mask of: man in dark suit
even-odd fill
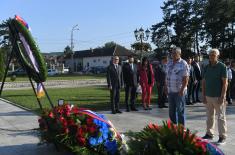
[[[129,112],[131,108],[132,111],[138,111],[135,106],[136,95],[136,91],[138,86],[139,81],[138,70],[136,64],[134,64],[134,58],[133,56],[129,56],[128,58],[129,62],[123,65],[123,76],[125,88],[125,95],[126,111]],[[130,94],[130,108],[128,102],[129,96]]]
[[[200,86],[200,82],[202,79],[201,69],[199,63],[199,59],[200,59],[199,55],[196,55],[194,58],[194,62],[192,64],[193,70],[194,68],[195,80],[195,84],[193,85],[192,94],[193,103],[200,102],[201,102],[199,99],[199,95],[198,97]],[[196,95],[196,101],[195,99],[194,92]]]
[[[108,87],[110,91],[111,106],[112,114],[121,113],[122,113],[119,109],[120,94],[120,90],[123,85],[123,81],[122,68],[119,64],[119,58],[118,56],[114,56],[112,59],[112,63],[108,66],[107,71],[107,81]]]
[[[158,107],[161,108],[167,108],[167,106],[165,104],[167,96],[165,91],[166,83],[166,65],[168,60],[166,55],[163,55],[161,59],[161,63],[156,66],[155,71],[155,78],[157,87],[158,95]]]

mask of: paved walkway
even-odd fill
[[[31,112],[27,111],[8,103],[2,99],[0,101],[0,155],[63,155],[67,153],[58,153],[55,149],[53,145],[45,146],[47,145],[38,146],[39,139],[38,138],[38,132],[30,129],[38,128],[38,124],[37,121],[38,117]],[[135,131],[139,131],[146,125],[151,122],[156,123],[154,122],[160,123],[164,120],[168,119],[168,109],[162,109],[154,108],[150,111],[145,111],[141,110],[137,112],[125,112],[122,114],[117,114],[113,115],[108,112],[100,112],[105,114],[112,122],[119,132],[126,132],[130,130]],[[192,106],[187,106],[187,117],[186,126],[193,131],[197,131],[199,136],[204,136],[205,120],[206,120],[205,113],[205,107],[201,104],[197,104]],[[227,144],[221,147],[220,147],[226,155],[233,155],[235,150],[235,110],[235,106],[229,106],[227,109],[228,133]],[[217,141],[217,136],[216,138],[213,142]]]

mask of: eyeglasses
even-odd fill
[[[118,60],[120,59],[116,59],[114,60]]]

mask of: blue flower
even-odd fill
[[[104,140],[108,139],[108,133],[102,133],[102,136]]]
[[[98,145],[97,139],[92,137],[89,139],[89,142],[92,147],[93,146],[94,146]]]
[[[102,137],[99,137],[97,141],[99,145],[100,144],[104,142],[102,141],[104,141]]]
[[[105,146],[109,154],[114,155],[117,151],[117,144],[116,140],[112,140],[114,141],[107,141],[105,144]]]

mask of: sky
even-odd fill
[[[107,42],[113,41],[130,49],[130,45],[136,41],[134,35],[133,31],[137,28],[143,27],[143,29],[151,28],[152,25],[162,21],[162,11],[159,7],[163,5],[163,0],[2,0],[0,7],[0,21],[7,20],[5,19],[13,18],[16,14],[21,16],[29,25],[34,38],[36,41],[40,49],[43,53],[54,52],[63,52],[65,47],[71,44],[71,35],[72,27],[78,24],[79,30],[73,31],[74,45],[74,51],[79,50],[83,50],[102,46]],[[147,42],[151,42],[150,38]]]

